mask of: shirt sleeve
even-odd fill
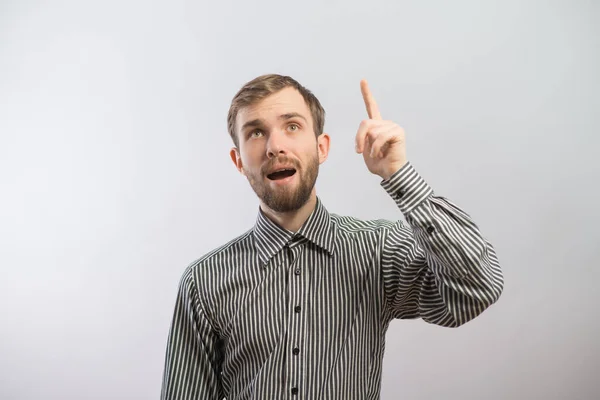
[[[197,286],[194,281],[192,269],[188,268],[181,279],[168,339],[161,395],[161,400],[187,400],[196,399],[219,400],[223,399],[222,386],[220,376],[221,367],[220,346],[220,341],[203,310],[198,292]]]
[[[384,289],[385,311],[390,318],[421,318],[429,323],[449,327],[457,327],[473,319],[498,300],[503,289],[504,280],[494,248],[480,233],[477,226],[468,214],[443,197],[435,196],[432,190],[411,164],[408,163],[388,179],[381,182],[382,186],[395,201],[410,226],[400,221],[387,228],[382,255],[382,274]]]

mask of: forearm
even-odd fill
[[[457,326],[477,316],[498,299],[503,289],[503,277],[494,248],[481,234],[476,224],[465,212],[444,198],[434,196],[433,191],[417,173],[409,163],[386,181],[381,184],[395,200],[410,226],[415,247],[413,256],[396,259],[395,263],[402,263],[397,267],[407,271],[418,270],[421,263],[423,268],[419,273],[419,314],[434,323],[450,326]],[[400,232],[390,231],[391,250],[395,240],[400,240]],[[417,279],[417,275],[413,275],[413,283]]]

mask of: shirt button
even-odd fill
[[[293,349],[293,353],[294,355],[298,355],[300,351],[299,348],[298,349],[297,347]]]
[[[296,269],[295,272],[296,275],[300,275],[300,271],[301,273],[300,269]]]
[[[427,232],[430,234],[434,233],[435,231],[435,227],[431,226],[428,226],[427,228]]]
[[[294,310],[297,314],[298,313],[301,311],[301,305],[300,307],[299,305],[295,307]]]
[[[295,387],[291,389],[291,394],[293,395],[297,395],[298,391],[298,388]]]

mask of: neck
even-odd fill
[[[314,188],[308,200],[303,206],[297,210],[288,212],[277,212],[272,210],[263,203],[261,203],[261,208],[267,217],[283,228],[296,233],[309,217],[315,208],[317,200]]]

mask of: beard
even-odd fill
[[[259,172],[250,173],[246,172],[247,177],[252,188],[261,201],[272,210],[276,212],[289,212],[298,210],[308,201],[313,189],[318,175],[319,165],[318,156],[315,151],[314,156],[309,159],[305,169],[300,167],[299,162],[286,156],[283,156],[269,160],[261,169]],[[291,185],[286,185],[282,187],[272,188],[266,179],[267,171],[278,163],[289,165],[293,165],[296,170],[295,175],[297,175],[298,184],[294,187]]]

